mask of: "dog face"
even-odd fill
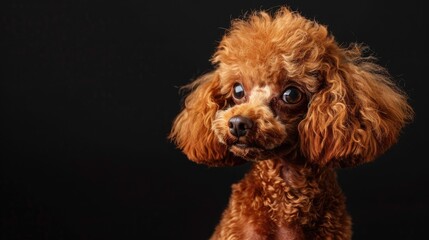
[[[218,139],[219,143],[226,145],[230,152],[237,156],[251,161],[267,159],[273,157],[286,157],[287,153],[292,153],[297,148],[299,140],[298,135],[298,125],[303,119],[307,111],[308,103],[311,98],[312,94],[310,89],[315,88],[312,84],[317,85],[317,79],[313,78],[301,79],[289,79],[285,73],[278,76],[262,79],[258,78],[259,74],[252,76],[246,75],[246,71],[239,74],[231,74],[237,76],[232,79],[224,78],[225,82],[224,86],[229,86],[230,90],[227,99],[227,106],[217,111],[212,124],[212,129]],[[265,73],[269,70],[261,68],[261,73]],[[234,71],[233,68],[228,68],[226,71]]]
[[[184,108],[174,121],[170,137],[191,160],[210,165],[232,165],[246,160],[257,161],[272,158],[293,159],[301,155],[310,162],[322,165],[330,163],[335,166],[351,166],[372,160],[395,143],[401,129],[412,117],[412,109],[407,103],[405,94],[393,84],[384,68],[376,64],[372,58],[362,56],[362,47],[354,45],[348,48],[340,48],[325,27],[285,8],[281,8],[273,17],[262,11],[255,13],[245,20],[234,20],[231,28],[224,36],[212,58],[215,70],[202,76],[186,87],[191,91],[185,100]]]

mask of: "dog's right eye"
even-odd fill
[[[239,99],[243,98],[245,93],[244,94],[244,89],[242,85],[239,83],[235,83],[233,87],[233,96],[235,99]]]

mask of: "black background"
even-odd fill
[[[211,68],[209,59],[230,21],[251,10],[275,8],[285,3],[305,16],[327,25],[339,43],[358,42],[368,44],[381,64],[388,68],[395,80],[408,94],[416,115],[414,122],[405,128],[398,143],[373,163],[350,169],[339,170],[339,180],[347,197],[347,203],[354,222],[354,239],[416,239],[426,231],[429,214],[427,136],[427,112],[428,96],[426,92],[429,23],[421,1],[223,1],[95,1],[3,1],[0,9],[1,106],[0,113],[1,133],[1,239],[208,239],[227,204],[231,184],[239,180],[248,169],[248,165],[232,168],[210,168],[191,162],[166,139],[173,119],[180,109],[181,99],[177,89]]]

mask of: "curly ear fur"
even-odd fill
[[[211,128],[213,120],[217,111],[226,105],[225,97],[220,92],[220,83],[218,74],[215,71],[202,76],[190,84],[183,87],[191,92],[186,98],[184,104],[184,108],[174,121],[169,137],[187,156],[189,159],[198,163],[203,163],[212,166],[233,165],[241,162],[233,157],[227,150],[226,146],[219,143],[218,139],[215,135]]]
[[[329,61],[334,63],[327,67],[322,75],[325,79],[325,86],[312,98],[306,118],[299,125],[302,152],[312,161],[322,165],[329,163],[339,166],[352,166],[372,160],[385,151],[396,142],[401,129],[413,117],[413,109],[408,105],[406,95],[393,84],[384,68],[374,63],[372,57],[362,58],[362,48],[356,45],[348,49],[340,50],[344,52],[344,59],[331,56]]]

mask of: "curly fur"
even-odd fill
[[[404,125],[412,119],[413,111],[408,103],[406,94],[394,84],[385,68],[377,64],[373,57],[365,55],[365,46],[353,44],[346,48],[341,47],[329,33],[327,27],[303,17],[299,14],[284,7],[272,15],[264,11],[255,12],[246,18],[234,20],[230,29],[224,36],[212,58],[215,69],[186,86],[190,93],[185,100],[183,109],[175,119],[169,138],[193,161],[211,166],[232,166],[250,161],[254,164],[242,181],[234,185],[229,204],[211,239],[352,239],[351,219],[346,210],[345,199],[336,180],[335,167],[351,167],[374,160],[396,142]],[[230,121],[235,116],[244,117],[252,122],[240,137],[232,132]],[[302,96],[297,103],[291,104],[282,100],[282,94],[291,86],[296,88]],[[234,86],[238,82],[243,88],[245,96],[239,99],[233,95]]]

